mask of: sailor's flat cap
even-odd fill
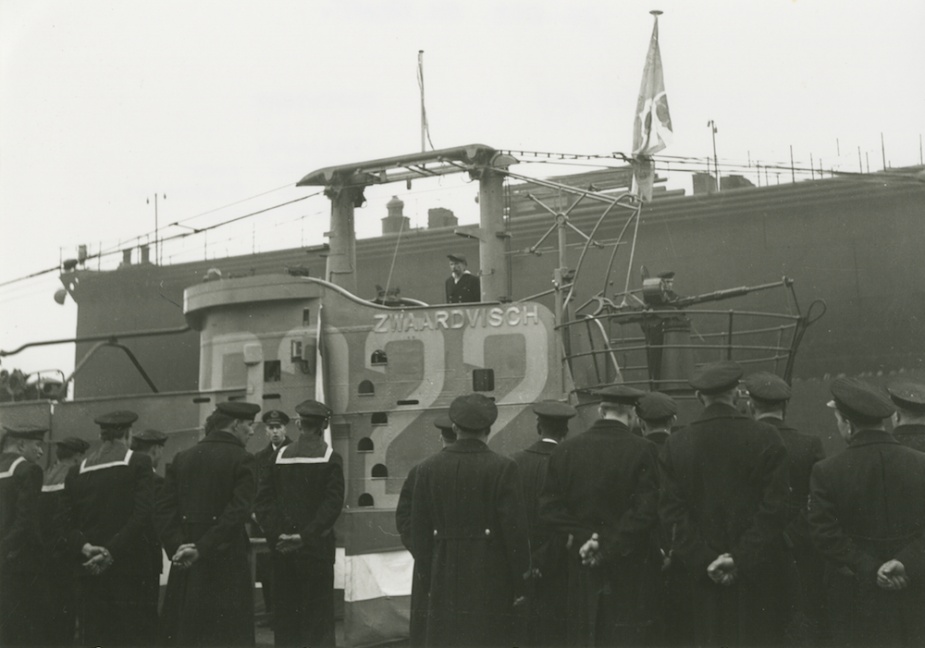
[[[497,407],[493,400],[481,394],[473,393],[457,397],[451,404],[449,410],[449,419],[460,428],[475,431],[487,429],[496,421],[498,412]]]
[[[893,403],[899,408],[905,410],[918,413],[925,413],[925,385],[908,382],[902,382],[888,386],[887,390]]]
[[[742,367],[734,361],[721,361],[705,365],[698,370],[689,382],[690,386],[701,393],[708,395],[718,394],[729,390],[736,386],[743,373]]]
[[[539,418],[560,421],[567,421],[577,415],[577,410],[569,404],[558,401],[550,400],[545,400],[532,404],[532,410]]]
[[[78,437],[68,437],[54,442],[56,446],[66,448],[76,453],[84,453],[89,449],[90,445],[87,441]]]
[[[48,431],[47,427],[25,424],[15,425],[11,424],[2,426],[6,437],[29,440],[41,440]]]
[[[131,426],[134,422],[138,420],[138,416],[135,412],[126,410],[120,410],[107,413],[94,418],[94,422],[101,427],[106,428],[123,428]]]
[[[262,422],[266,424],[282,425],[284,426],[290,422],[290,418],[286,413],[279,410],[269,410],[262,415]]]
[[[836,409],[849,418],[856,418],[879,421],[891,415],[895,409],[891,401],[876,388],[862,381],[852,378],[841,377],[834,380],[829,388],[834,399],[826,405]]]
[[[447,415],[440,415],[434,422],[434,426],[442,431],[449,430],[453,430],[453,424]]]
[[[457,253],[449,254],[448,253],[447,257],[450,261],[455,262],[467,264],[467,261],[465,256],[461,254]]]
[[[308,399],[296,405],[295,410],[300,418],[321,418],[326,419],[330,418],[333,413],[329,407],[323,403],[312,399]]]
[[[776,403],[789,400],[791,396],[791,388],[781,377],[769,372],[758,372],[749,375],[745,378],[744,383],[747,390],[750,395],[757,399],[771,403]]]
[[[153,445],[164,445],[168,439],[168,437],[164,432],[154,429],[146,429],[137,433],[133,433],[132,438],[133,443],[136,441],[146,444]]]
[[[257,414],[261,409],[259,405],[243,401],[229,401],[216,403],[216,410],[227,416],[240,420],[253,421]]]
[[[678,407],[676,401],[668,395],[661,392],[649,392],[640,398],[636,406],[636,410],[639,417],[647,421],[663,419],[676,415],[678,411]]]
[[[592,390],[591,394],[600,398],[602,402],[624,404],[635,404],[646,392],[624,385],[613,385],[608,387],[599,389]]]

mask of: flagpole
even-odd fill
[[[664,12],[656,9],[649,12],[653,17],[653,27],[643,72],[634,120],[632,156],[633,175],[636,182],[633,192],[641,202],[649,202],[652,197],[655,170],[652,156],[670,144],[672,129],[664,83],[659,45],[658,18]]]
[[[317,321],[315,364],[315,382],[314,399],[319,402],[324,403],[330,407],[326,400],[325,378],[324,365],[324,354],[322,349],[323,339],[323,304],[319,304],[318,310]],[[330,420],[323,433],[323,439],[329,447],[333,447],[331,425]]]
[[[426,120],[424,93],[423,60],[424,50],[419,50],[418,55],[418,76],[420,96],[420,130],[421,152],[425,152],[425,142]]]

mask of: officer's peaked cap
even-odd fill
[[[451,404],[449,410],[449,419],[462,429],[475,431],[487,429],[497,420],[498,411],[497,407],[493,400],[481,394],[473,393],[457,397]]]
[[[40,426],[24,424],[20,425],[14,425],[3,425],[3,429],[7,437],[20,439],[33,440],[40,440],[48,432],[48,428]]]
[[[691,387],[700,392],[707,395],[719,394],[729,390],[736,386],[743,373],[742,367],[734,361],[721,361],[705,365],[698,370],[689,382]]]
[[[146,444],[155,445],[164,445],[169,437],[164,432],[154,429],[146,429],[138,433],[133,433],[133,442],[138,441]]]
[[[577,415],[577,410],[569,404],[558,401],[550,400],[546,400],[535,403],[531,406],[534,413],[541,419],[547,419],[564,422],[572,418]]]
[[[253,421],[257,414],[261,409],[259,405],[242,401],[219,402],[216,406],[217,411],[225,415],[238,420]]]
[[[285,425],[290,422],[290,418],[286,413],[279,410],[269,410],[262,415],[262,422],[266,424]]]
[[[676,401],[668,395],[661,392],[650,392],[641,397],[638,402],[636,407],[637,413],[642,419],[649,421],[663,419],[676,415],[678,411],[678,407]]]
[[[757,372],[746,377],[744,382],[746,388],[750,395],[757,399],[771,403],[776,403],[789,400],[791,396],[791,388],[783,379],[776,375],[769,372]]]
[[[66,448],[76,453],[81,453],[85,452],[89,449],[90,445],[88,442],[83,439],[76,437],[68,437],[54,442],[56,446]]]
[[[125,428],[131,426],[134,422],[138,420],[138,416],[135,412],[126,410],[120,410],[107,413],[94,418],[94,422],[102,428],[112,428],[116,429]]]
[[[467,264],[467,261],[465,256],[461,254],[457,253],[449,254],[447,256],[450,261],[455,262]]]
[[[302,418],[312,419],[317,418],[327,419],[331,417],[333,411],[326,405],[318,401],[312,399],[308,399],[298,404],[295,409],[296,413]]]
[[[889,386],[888,391],[893,402],[898,408],[909,411],[919,413],[925,413],[925,385],[907,382],[893,384]]]
[[[891,415],[895,409],[889,399],[882,393],[871,385],[853,378],[839,377],[830,384],[830,391],[834,399],[827,404],[836,409],[849,418],[856,418],[879,421]]]
[[[634,388],[626,385],[613,385],[605,388],[593,390],[592,395],[599,397],[601,401],[606,403],[629,404],[635,404],[646,392]]]

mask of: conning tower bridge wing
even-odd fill
[[[404,181],[470,171],[475,167],[487,166],[492,163],[498,152],[493,148],[480,144],[471,144],[464,146],[449,148],[323,168],[309,173],[298,182],[297,186],[353,187]]]
[[[356,295],[356,237],[354,223],[354,210],[365,202],[364,189],[371,185],[408,181],[465,172],[479,181],[479,201],[480,221],[477,235],[471,236],[479,240],[479,275],[482,302],[510,301],[509,280],[504,243],[507,236],[503,219],[503,174],[507,167],[518,161],[512,157],[480,143],[463,146],[323,168],[304,176],[296,186],[323,186],[325,195],[331,200],[331,217],[325,279]]]

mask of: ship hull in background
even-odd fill
[[[826,301],[827,314],[808,330],[797,355],[793,376],[795,391],[790,414],[794,424],[823,437],[831,451],[841,446],[828,412],[821,407],[830,378],[839,375],[862,376],[880,384],[897,374],[925,371],[925,265],[920,261],[925,242],[925,185],[920,168],[770,187],[737,189],[713,195],[659,198],[643,209],[629,287],[639,287],[639,268],[644,264],[652,274],[667,270],[676,271],[675,290],[684,296],[792,277],[803,310],[816,298]],[[105,332],[177,327],[185,324],[181,307],[184,289],[199,282],[210,268],[218,268],[225,277],[279,272],[286,266],[304,266],[312,276],[324,278],[324,256],[295,249],[169,266],[135,265],[108,272],[78,271],[61,280],[80,279],[72,292],[78,304],[77,337]],[[357,243],[357,282],[359,297],[373,298],[395,260],[391,283],[404,296],[439,305],[443,300],[447,253],[455,251],[477,260],[478,243],[454,235],[453,228],[433,228],[362,240]],[[523,190],[515,188],[509,201],[510,294],[517,299],[548,290],[558,261],[553,243],[538,256],[526,252],[551,225],[551,217],[522,196]],[[194,391],[199,386],[198,333],[126,341],[161,391]],[[86,362],[75,381],[75,398],[139,394],[150,391],[133,367],[118,351],[104,349]],[[610,275],[605,279],[612,248],[588,249],[579,277],[576,303],[580,305],[606,287],[608,297],[624,290],[630,244],[623,242]],[[778,312],[787,308],[781,291],[748,295],[717,307]],[[615,241],[628,216],[615,210],[603,221],[594,238],[607,244]],[[584,203],[570,213],[572,223],[589,233],[602,210],[599,205]],[[583,242],[572,233],[568,249],[570,266],[576,265]],[[575,199],[565,194],[550,202],[565,210]],[[78,344],[75,358],[79,362],[92,345]],[[551,296],[536,300],[552,308]]]

